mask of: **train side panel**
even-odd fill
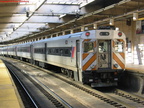
[[[16,54],[19,59],[24,59],[22,60],[26,61],[31,59],[30,53],[31,53],[30,51],[30,47],[31,43],[27,43],[23,44],[17,45],[17,53]]]

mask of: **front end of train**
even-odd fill
[[[91,84],[92,87],[100,87],[117,86],[120,77],[124,71],[125,69],[125,48],[126,44],[125,39],[126,38],[124,33],[116,30],[107,29],[103,29],[101,30],[96,30],[95,33],[95,39],[84,39],[83,44],[82,64],[82,74],[83,78],[82,79],[83,83]]]

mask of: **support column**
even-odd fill
[[[81,28],[81,31],[84,31],[85,27],[83,25]]]
[[[93,23],[93,28],[96,29],[97,29],[97,23],[95,23],[94,25]]]
[[[62,35],[65,35],[65,31],[64,32],[63,30]]]
[[[72,35],[74,31],[72,30],[74,29],[70,30],[70,32]]]

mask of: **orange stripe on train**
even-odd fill
[[[123,69],[125,68],[125,66],[122,62],[116,55],[117,54],[113,53],[113,59],[117,62],[119,66]],[[115,69],[117,68],[112,67]]]
[[[121,52],[123,53],[118,53],[123,57],[121,58],[125,59],[125,53]]]
[[[90,54],[88,53],[84,53],[82,57],[83,60]]]
[[[92,68],[92,70],[96,70],[97,66],[93,67],[95,68]]]
[[[124,42],[124,40],[122,39],[116,39],[119,40],[117,41]]]
[[[96,48],[96,41],[94,41],[94,48]]]
[[[84,39],[84,41],[90,41],[92,39]]]
[[[114,40],[112,44],[113,48],[115,47],[115,43]]]
[[[94,54],[88,61],[88,62],[84,64],[83,69],[84,70],[86,70],[96,59],[96,54]]]

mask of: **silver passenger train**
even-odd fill
[[[14,45],[1,48],[0,51],[2,55],[20,59],[20,60],[27,61],[33,64],[35,64],[42,67],[48,67],[49,65],[54,66],[56,66],[60,68],[62,73],[64,73],[75,80],[78,81],[82,82],[84,84],[89,84],[93,87],[98,87],[117,86],[118,81],[120,76],[123,72],[125,68],[125,38],[126,38],[124,33],[117,30],[105,29],[102,29],[98,30],[91,30],[62,36],[51,38],[46,39],[33,42],[29,42],[27,43]]]

